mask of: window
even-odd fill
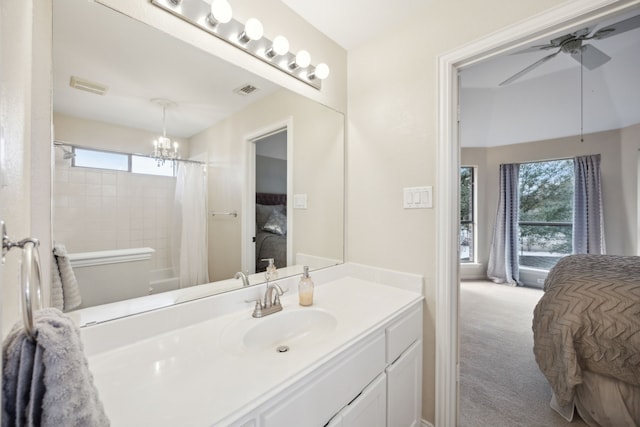
[[[520,164],[519,183],[520,202],[519,221],[520,253],[519,258],[520,266],[548,270],[562,257],[572,253],[573,189],[573,160],[558,160]]]
[[[75,155],[72,164],[73,167],[84,167],[129,172],[134,173],[167,176],[171,177],[176,176],[176,166],[174,161],[167,161],[159,166],[155,159],[141,155],[73,147]]]
[[[84,167],[122,171],[129,171],[129,157],[127,154],[103,151],[94,150],[74,147],[73,151],[75,154],[72,165],[76,167]]]
[[[475,234],[475,167],[461,167],[460,172],[460,261],[464,263],[470,263],[475,262],[475,243],[476,239]]]
[[[160,166],[154,158],[136,155],[132,155],[132,165],[131,172],[134,173],[155,175],[168,176],[176,176],[175,169],[175,161],[165,161],[163,165],[161,162]]]

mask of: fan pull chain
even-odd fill
[[[584,114],[584,96],[583,73],[583,50],[581,47],[580,52],[580,143],[584,142],[583,134]]]

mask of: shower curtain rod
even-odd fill
[[[105,149],[86,146],[79,145],[70,143],[63,141],[58,140],[54,140],[54,146],[65,146],[89,150],[99,151],[117,154],[129,155],[133,155],[150,158],[156,158],[148,154],[134,153],[130,153]],[[189,163],[193,163],[203,165],[205,164],[205,162],[187,159],[172,159],[172,160]]]

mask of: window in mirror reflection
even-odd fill
[[[129,171],[129,156],[126,154],[102,151],[79,148],[75,147],[74,150],[75,157],[74,157],[72,166],[77,167],[83,167],[114,170],[121,171]]]
[[[72,166],[130,172],[132,173],[153,175],[166,176],[172,177],[176,176],[176,169],[175,162],[169,161],[159,164],[152,158],[140,155],[131,154],[81,148],[75,147],[74,150],[75,155]]]
[[[165,176],[176,176],[176,169],[174,161],[168,161],[158,164],[156,160],[152,158],[136,155],[132,155],[132,163],[131,172],[134,173]]]

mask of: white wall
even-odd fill
[[[523,163],[542,160],[569,158],[581,155],[601,154],[601,167],[606,249],[608,254],[631,255],[637,252],[637,179],[637,162],[640,145],[640,124],[627,128],[584,135],[584,142],[580,142],[580,135],[571,137],[486,148],[461,148],[461,165],[470,166],[477,166],[478,180],[478,263],[482,265],[480,270],[485,278],[497,202],[499,177],[497,172],[501,163]]]
[[[308,194],[308,210],[293,210],[293,254],[302,253],[333,259],[344,259],[343,251],[344,129],[343,115],[291,92],[283,90],[259,101],[190,139],[192,153],[206,152],[208,156],[208,175],[209,209],[213,211],[238,211],[239,218],[219,217],[209,217],[209,274],[211,281],[233,277],[234,273],[241,270],[241,227],[244,216],[254,214],[242,212],[242,199],[247,177],[245,164],[247,147],[246,138],[258,131],[291,118],[292,124],[291,137],[293,141],[293,168],[294,194],[303,193]]]
[[[347,260],[421,274],[426,278],[426,303],[424,325],[423,418],[434,421],[435,383],[435,298],[435,244],[437,221],[434,210],[403,210],[402,205],[402,186],[434,185],[434,193],[439,192],[436,180],[436,114],[437,96],[436,73],[438,56],[497,30],[562,3],[558,0],[530,0],[522,1],[492,0],[486,1],[460,0],[434,3],[428,13],[421,14],[397,27],[383,33],[366,44],[349,52],[348,93],[348,153]]]
[[[0,168],[0,219],[6,222],[9,235],[14,241],[30,236],[40,239],[42,278],[45,301],[49,296],[48,289],[50,261],[47,255],[51,242],[50,237],[50,169],[51,159],[48,147],[51,136],[51,96],[50,92],[51,60],[51,50],[49,38],[51,33],[51,4],[49,0],[39,1],[0,1]],[[0,293],[2,304],[1,324],[3,337],[19,318],[19,265],[21,254],[19,249],[13,249],[7,254],[5,264],[0,269],[2,273]],[[47,150],[41,151],[42,145],[46,146]]]

